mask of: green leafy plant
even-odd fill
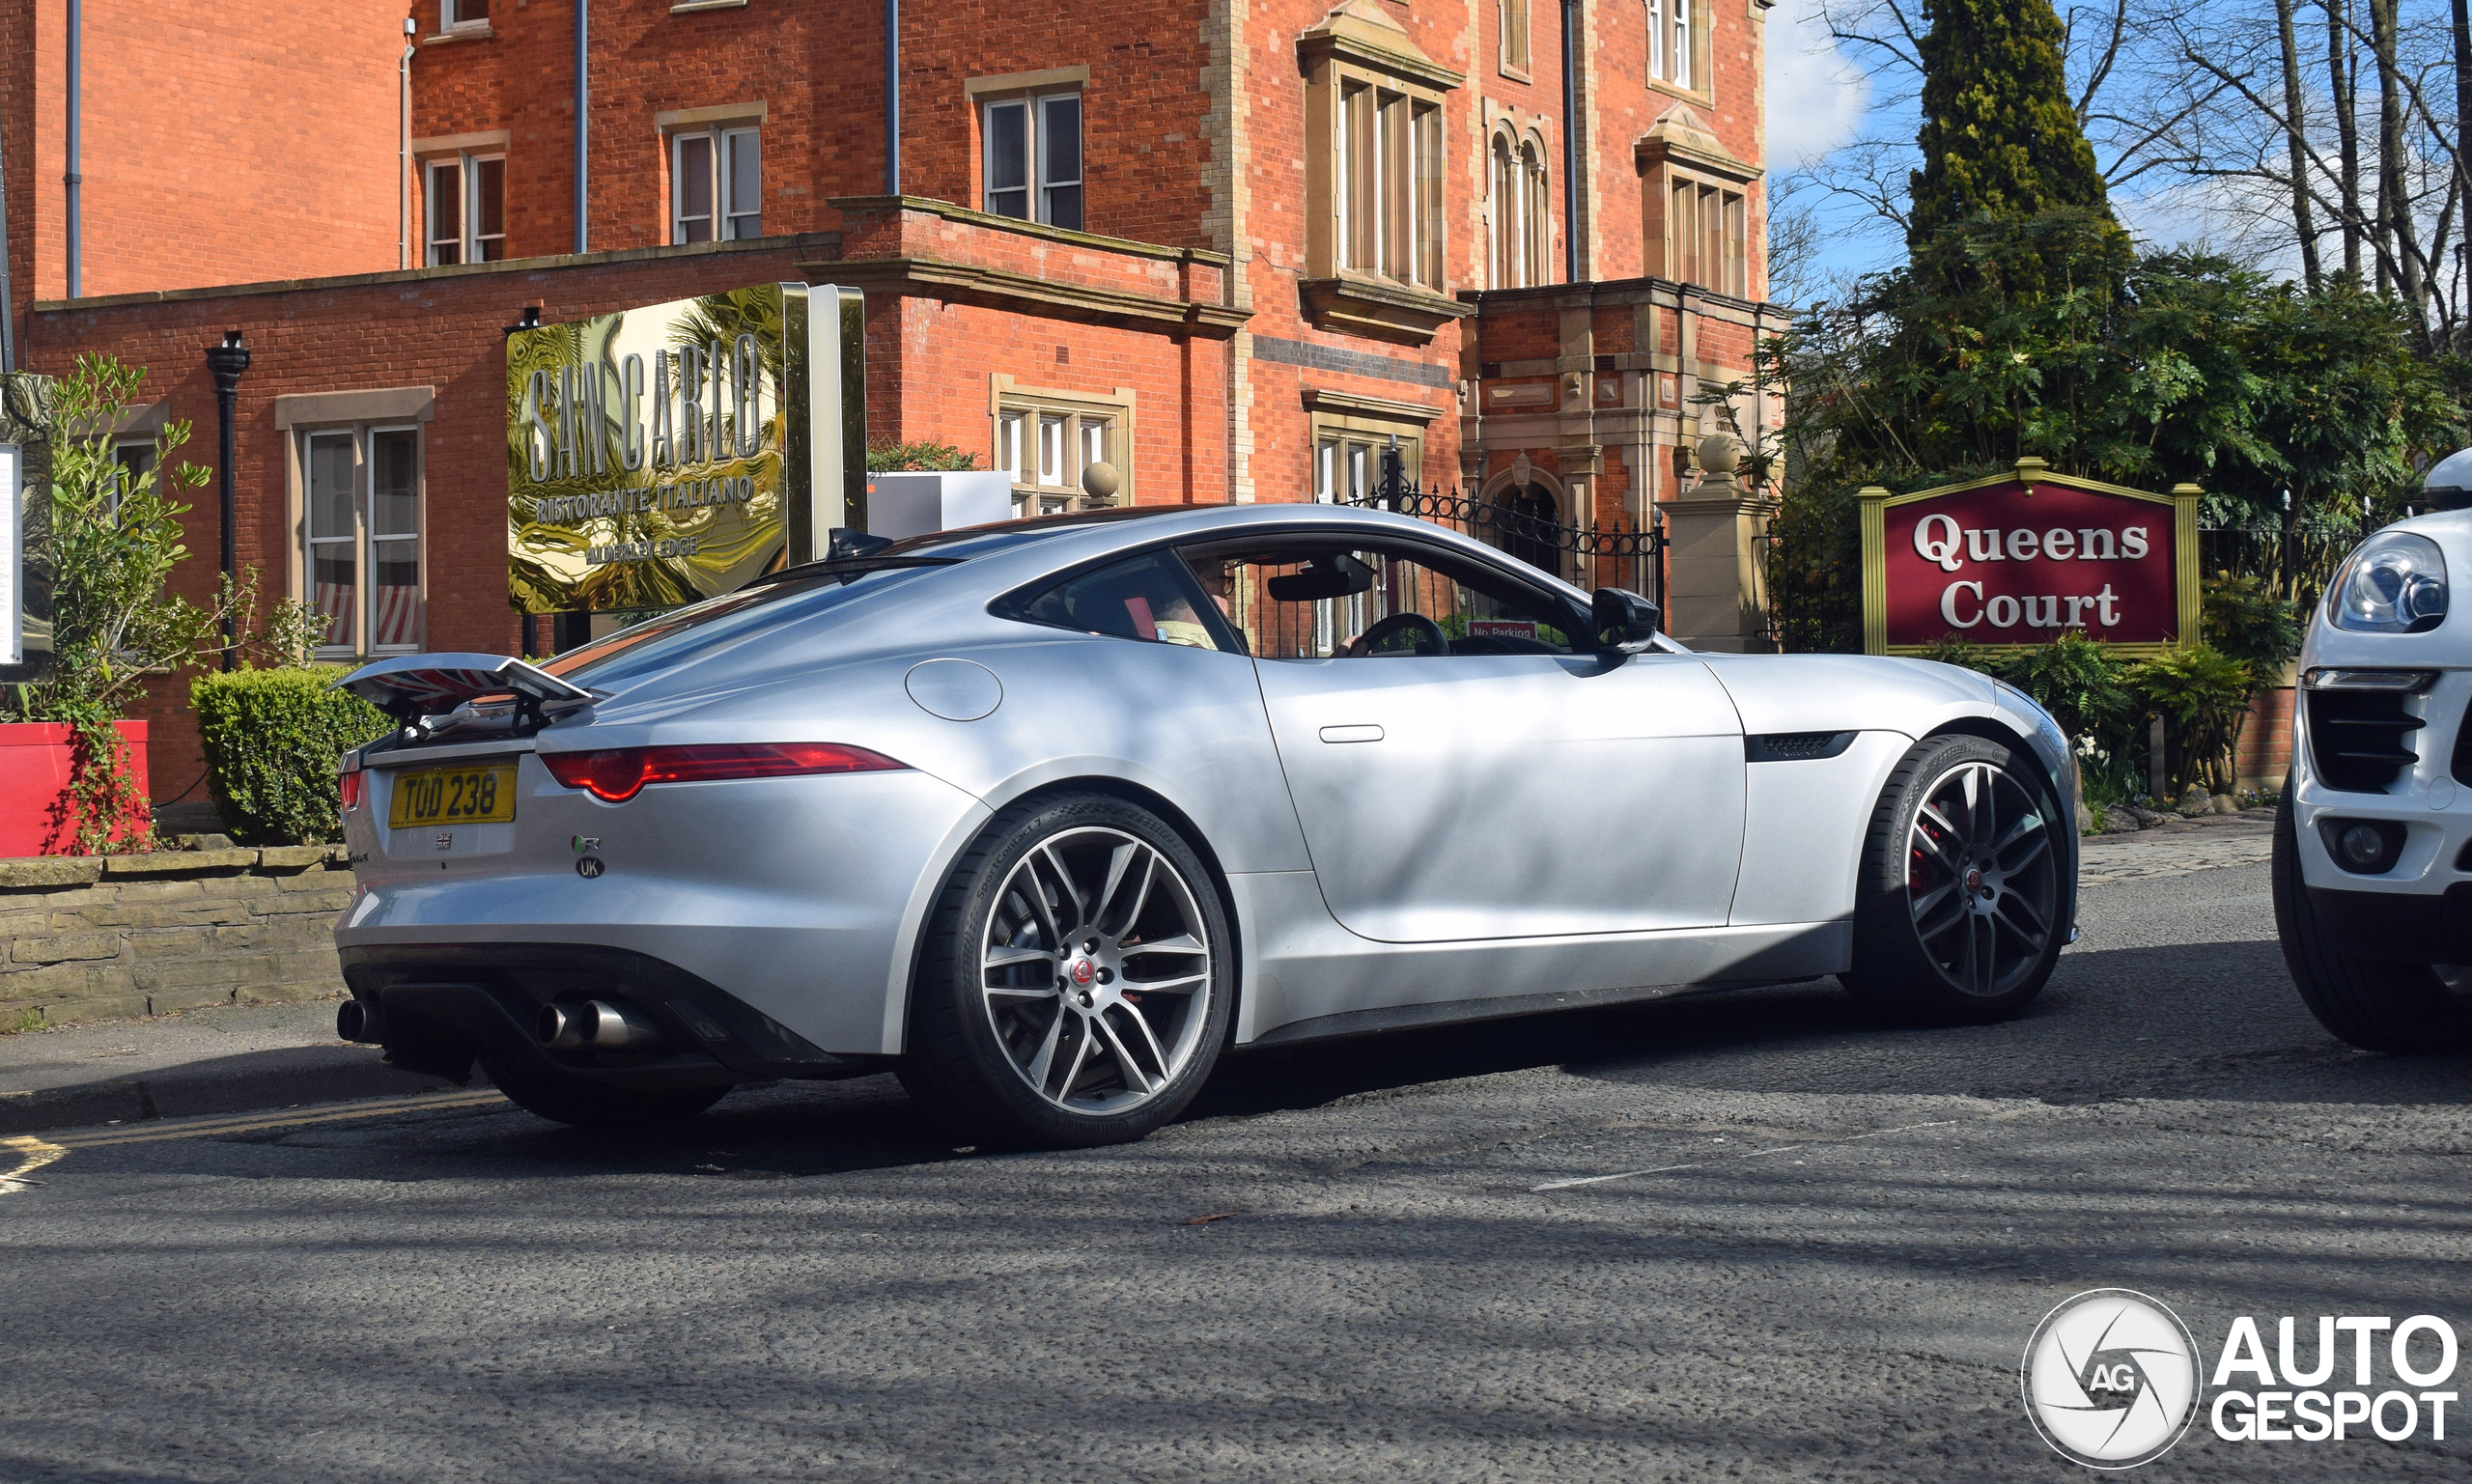
[[[868,448],[866,462],[867,472],[928,471],[966,471],[977,468],[976,455],[954,446],[928,440],[879,444]]]
[[[341,754],[383,735],[391,724],[382,713],[358,698],[329,687],[341,671],[333,668],[282,667],[206,674],[191,681],[190,692],[209,767],[213,801],[234,839],[258,846],[330,842],[342,836],[335,773]]]
[[[2254,679],[2250,666],[2207,645],[2201,643],[2174,646],[2135,667],[2131,679],[2147,707],[2162,714],[2166,724],[2166,766],[2172,793],[2177,797],[2195,783],[2210,794],[2230,793],[2234,785],[2232,749],[2251,702]]]
[[[136,785],[126,743],[115,727],[154,678],[175,673],[219,652],[226,620],[239,630],[256,614],[255,575],[224,581],[204,607],[167,590],[175,568],[188,556],[181,522],[191,507],[178,495],[207,483],[208,469],[171,459],[190,435],[190,424],[173,419],[156,434],[150,466],[135,469],[122,462],[116,434],[147,374],[115,358],[88,354],[53,388],[52,410],[59,435],[53,449],[50,522],[33,536],[31,556],[52,571],[52,663],[40,679],[0,691],[0,720],[67,723],[73,728],[70,787],[53,811],[51,845],[87,854],[149,849],[154,844],[148,800]]]
[[[2203,637],[2208,645],[2251,666],[2262,680],[2298,654],[2305,632],[2306,621],[2299,607],[2276,590],[2261,576],[2218,574],[2204,581]]]
[[[2008,656],[1997,673],[2041,705],[2070,737],[2105,737],[2137,709],[2137,698],[2127,686],[2127,666],[2106,647],[2065,630],[2054,642],[2023,649]]]

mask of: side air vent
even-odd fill
[[[1751,762],[1787,762],[1820,760],[1839,756],[1849,748],[1857,734],[1852,731],[1753,735],[1746,737],[1746,759]]]
[[[2459,784],[2472,785],[2472,705],[2467,705],[2466,711],[2458,726],[2451,763],[2451,773]],[[2467,859],[2472,859],[2472,854],[2467,854]]]
[[[2404,693],[2324,689],[2308,692],[2312,761],[2319,779],[2332,790],[2380,794],[2402,771],[2420,759],[2405,743],[2426,723],[2407,710]]]

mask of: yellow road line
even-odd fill
[[[133,1127],[112,1127],[89,1133],[64,1135],[52,1147],[69,1149],[180,1139],[435,1110],[486,1106],[506,1102],[503,1094],[493,1091],[423,1095],[381,1100],[315,1110],[288,1111],[240,1117],[205,1118],[179,1122],[155,1121]]]
[[[15,1167],[0,1178],[0,1194],[12,1193],[26,1189],[25,1176],[62,1158],[68,1152],[63,1147],[29,1136],[14,1136],[0,1140],[0,1147],[16,1151],[20,1160]]]

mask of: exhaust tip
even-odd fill
[[[632,1005],[594,999],[581,1004],[552,1003],[543,1006],[535,1024],[536,1038],[547,1049],[558,1050],[584,1050],[643,1052],[658,1050],[664,1039],[660,1029]]]
[[[644,1051],[659,1049],[663,1039],[660,1029],[644,1017],[641,1011],[630,1005],[595,999],[584,1009],[592,1023],[585,1037],[589,1044],[604,1050]]]
[[[354,997],[344,1000],[337,1008],[336,1029],[339,1039],[350,1042],[369,1044],[380,1042],[376,1016],[361,999]]]
[[[586,1044],[592,1030],[593,1007],[553,1004],[543,1006],[536,1024],[536,1037],[544,1047],[553,1050],[576,1050]]]

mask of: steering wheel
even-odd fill
[[[1347,646],[1346,654],[1350,658],[1368,658],[1382,642],[1400,632],[1414,630],[1417,636],[1415,653],[1420,656],[1439,656],[1449,654],[1448,640],[1437,623],[1425,615],[1412,611],[1403,611],[1379,620]]]

